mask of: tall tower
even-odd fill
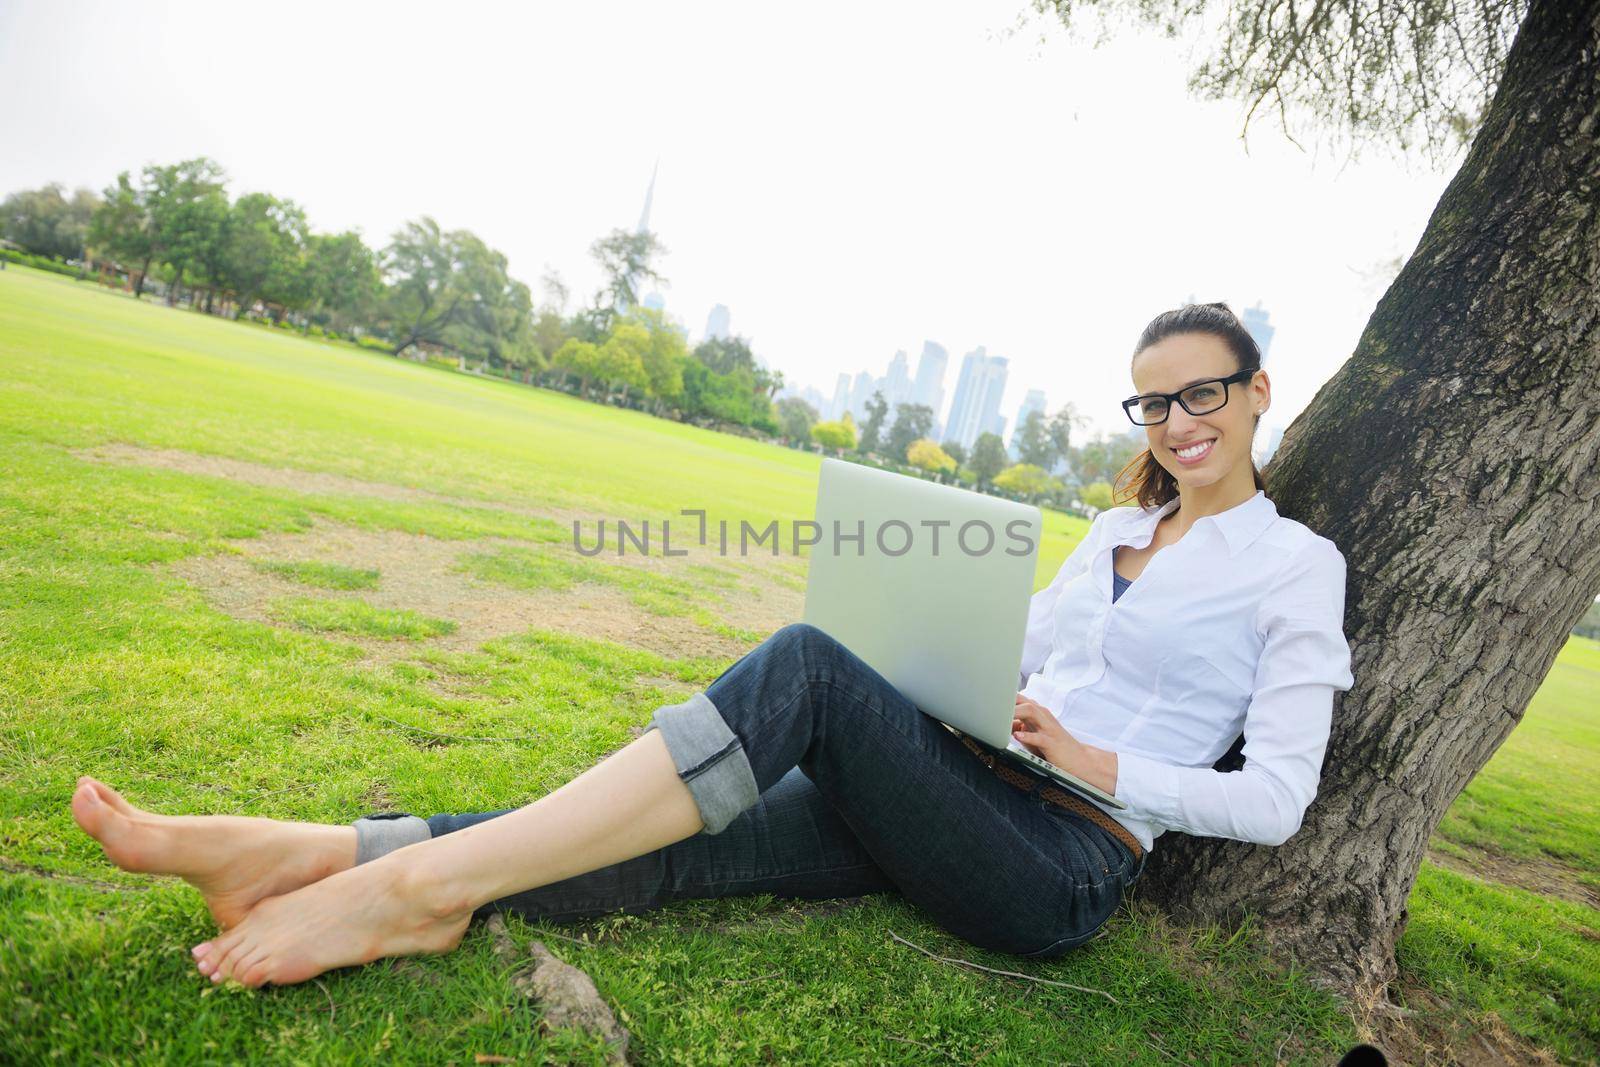
[[[1258,299],[1255,306],[1245,309],[1241,317],[1244,326],[1254,339],[1261,353],[1263,364],[1265,364],[1275,331],[1269,320],[1270,316]]]
[[[636,228],[636,234],[643,234],[649,230],[650,216],[653,204],[653,191],[659,168],[659,157],[654,164],[639,222]]]
[[[1008,361],[1005,357],[989,356],[981,345],[964,357],[953,400],[945,436],[968,448],[982,432],[1002,432],[1005,423],[998,410],[1008,371]]]
[[[653,167],[640,218],[635,231],[636,236],[649,232],[650,217],[653,204],[653,193],[659,166],[659,157]],[[638,292],[643,280],[637,275],[629,275],[629,290],[635,294],[637,300],[643,296]],[[628,310],[626,303],[619,293],[615,309],[620,315]],[[665,302],[658,295],[654,294],[663,307]]]
[[[948,362],[948,353],[942,346],[930,340],[925,340],[912,390],[912,402],[930,407],[934,417],[936,439],[943,440],[939,432],[942,427],[941,419],[944,396],[944,380]]]
[[[705,327],[704,339],[709,340],[715,339],[724,340],[730,336],[731,320],[730,312],[727,306],[719,303],[714,306],[708,314]]]
[[[998,412],[1005,388],[1008,375],[1008,360],[1004,357],[990,357],[987,378],[980,403],[980,432],[988,432],[1003,438],[1005,431],[1005,418]]]
[[[851,380],[849,374],[840,372],[837,377],[833,398],[827,410],[827,421],[839,420],[848,409],[850,400]]]
[[[895,410],[899,405],[908,402],[910,398],[912,385],[907,368],[907,353],[903,350],[898,350],[890,362],[884,381],[884,395],[889,407],[891,422]]]

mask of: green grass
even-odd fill
[[[342,823],[372,810],[463,811],[517,806],[545,794],[625,743],[677,686],[705,687],[729,664],[718,657],[672,657],[538,628],[458,652],[429,643],[430,619],[342,595],[285,597],[267,622],[227,614],[171,566],[238,549],[238,540],[342,526],[458,542],[467,576],[514,591],[598,584],[624,590],[643,611],[685,617],[749,643],[720,613],[744,593],[737,558],[669,573],[555,552],[571,530],[534,514],[562,509],[596,517],[663,518],[695,506],[733,522],[810,517],[818,457],[510,385],[150,305],[16,266],[0,275],[0,801],[0,1062],[452,1062],[486,1052],[532,1062],[586,1060],[568,1038],[543,1036],[478,927],[452,955],[337,972],[307,986],[254,992],[215,987],[194,973],[185,949],[212,931],[200,900],[182,884],[120,873],[72,823],[66,806],[77,774],[97,774],[143,805],[174,813],[226,812]],[[510,925],[586,969],[632,1031],[640,1062],[1173,1063],[1331,1062],[1357,1032],[1332,999],[1263,958],[1257,935],[1176,926],[1142,908],[1124,910],[1090,949],[1037,965],[979,951],[947,935],[899,897],[807,913],[765,898],[697,902],[560,929]],[[1600,1055],[1593,1014],[1573,1005],[1598,1002],[1585,945],[1600,919],[1586,910],[1425,867],[1401,955],[1407,970],[1478,1019],[1490,1016],[1575,1059]],[[1568,649],[1546,691],[1440,832],[1520,856],[1528,848],[1592,870],[1595,841],[1583,823],[1597,803],[1591,649]],[[397,498],[252,485],[199,473],[94,461],[84,450],[119,443],[337,475],[430,493]],[[275,576],[336,594],[391,587],[394,575],[308,562],[267,568]],[[891,930],[935,952],[1107,991],[1119,1001],[941,965],[892,940]],[[1047,582],[1087,524],[1048,512],[1037,584]],[[346,635],[399,636],[377,665]]]
[[[284,561],[256,560],[251,564],[262,572],[272,574],[300,584],[331,590],[350,591],[376,588],[381,574],[377,568],[354,568],[338,564],[318,561]]]
[[[427,617],[409,610],[379,608],[357,599],[323,599],[304,597],[286,597],[273,602],[273,615],[302,628],[319,632],[346,633],[385,639],[422,639],[452,633],[457,628],[453,622]]]
[[[1483,881],[1425,863],[1410,901],[1411,918],[1398,954],[1405,972],[1483,1026],[1491,1016],[1570,1062],[1594,1062],[1600,1046],[1600,912],[1581,905]]]
[[[1399,962],[1408,976],[1451,1000],[1469,1022],[1503,1021],[1512,1031],[1576,1063],[1600,1060],[1600,908],[1486,881],[1425,862],[1409,904],[1410,920],[1399,946]],[[1484,854],[1530,873],[1545,872],[1544,880],[1600,887],[1600,642],[1571,636],[1516,729],[1456,801],[1437,830],[1433,847],[1469,862]]]
[[[1573,636],[1533,700],[1523,722],[1482,773],[1463,791],[1437,832],[1448,843],[1525,859],[1557,862],[1571,869],[1577,877],[1600,890],[1600,789],[1596,789],[1596,753],[1600,751],[1600,715],[1595,714],[1596,697],[1600,692],[1600,642]]]

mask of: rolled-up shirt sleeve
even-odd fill
[[[1318,538],[1286,565],[1257,610],[1257,631],[1265,636],[1244,725],[1243,769],[1233,772],[1170,764],[1133,753],[1119,752],[1115,796],[1169,828],[1196,835],[1223,837],[1268,845],[1282,844],[1300,828],[1305,810],[1315,796],[1329,736],[1334,694],[1353,686],[1350,651],[1343,629],[1346,564],[1333,542]]]
[[[1033,594],[1030,599],[1028,616],[1022,652],[1018,685],[1019,692],[1026,687],[1028,678],[1041,669],[1051,650],[1054,628],[1053,620],[1054,612],[1062,587],[1084,571],[1093,557],[1094,547],[1106,512],[1102,511],[1096,515],[1084,537],[1068,556],[1048,586]]]

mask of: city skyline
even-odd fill
[[[231,190],[291,196],[323,233],[356,228],[379,247],[406,221],[430,214],[444,227],[469,229],[506,255],[513,276],[533,285],[554,268],[581,302],[601,286],[588,246],[613,229],[633,226],[655,159],[661,160],[649,225],[664,241],[665,306],[697,326],[718,302],[735,311],[735,328],[787,380],[825,392],[836,374],[933,340],[957,353],[982,345],[1011,361],[1002,410],[1010,417],[1028,387],[1071,400],[1094,428],[1117,433],[1131,343],[1176,292],[1272,308],[1273,422],[1286,424],[1349,355],[1397,261],[1410,253],[1460,156],[1425,164],[1375,153],[1349,162],[1258,121],[1243,144],[1237,101],[1198,101],[1187,93],[1185,43],[1129,27],[1100,47],[1041,20],[1016,33],[1028,3],[825,5],[803,22],[772,20],[743,5],[715,1],[672,12],[641,2],[596,7],[499,7],[451,20],[422,3],[324,5],[284,0],[274,21],[295,27],[298,77],[282,79],[279,52],[259,47],[253,11],[191,4],[84,3],[0,5],[0,59],[12,75],[12,106],[0,114],[0,137],[30,151],[0,154],[0,188],[11,192],[55,181],[102,190],[119,172],[206,154],[228,169]],[[368,65],[348,61],[355,41],[364,55],[403,54],[417,38],[433,42],[434,78],[388,80],[374,97]],[[293,137],[262,137],[238,122],[239,114],[296,115]],[[183,108],[121,107],[105,84],[139,85],[141,99],[184,99]],[[450,151],[406,152],[418,128],[451,130]],[[651,105],[623,136],[593,114],[636,115],[644,86]],[[229,84],[228,97],[191,93],[195,84]],[[360,123],[328,103],[362,100]],[[738,149],[708,151],[707,128]],[[561,41],[529,64],[530,42]],[[820,59],[832,73],[822,84],[811,75]]]

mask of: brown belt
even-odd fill
[[[1043,799],[1067,810],[1080,814],[1111,834],[1130,849],[1136,861],[1143,858],[1144,850],[1137,838],[1125,827],[1101,809],[1081,797],[1051,784],[1046,784],[1037,790]],[[997,759],[995,755],[983,748],[969,736],[962,735],[961,740],[979,759],[997,773],[1000,778],[1012,785],[1031,792],[1037,783],[1037,777]]]

